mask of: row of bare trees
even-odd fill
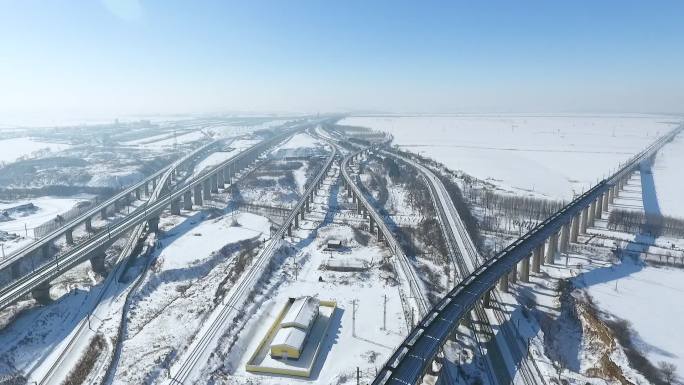
[[[638,232],[655,236],[660,236],[662,235],[676,237],[684,237],[684,219],[667,216],[651,214],[646,214],[642,212],[620,209],[613,209],[609,215],[607,227],[612,230],[634,233]]]

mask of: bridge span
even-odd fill
[[[520,278],[524,281],[529,279],[530,262],[534,271],[539,271],[539,267],[543,262],[553,263],[560,252],[566,252],[569,242],[576,242],[578,233],[586,231],[586,227],[602,216],[603,212],[619,193],[632,173],[637,170],[642,162],[647,161],[655,155],[660,148],[670,141],[684,129],[683,124],[663,136],[631,158],[613,174],[576,198],[556,213],[536,226],[504,249],[496,256],[484,262],[443,297],[413,329],[386,362],[374,381],[372,385],[397,385],[418,384],[431,366],[442,346],[463,317],[467,317],[469,313],[478,302],[487,297],[491,289],[498,283],[501,290],[507,291],[509,281],[516,279],[518,267],[520,265]]]
[[[185,210],[192,210],[193,204],[200,205],[214,193],[230,184],[234,175],[254,161],[263,153],[308,125],[302,124],[282,131],[265,140],[258,143],[215,166],[208,171],[189,179],[180,186],[128,215],[118,222],[111,225],[70,249],[66,253],[56,256],[38,267],[19,276],[0,289],[0,311],[32,291],[36,299],[45,299],[46,290],[49,290],[49,282],[64,272],[89,259],[93,254],[102,252],[117,239],[141,223],[147,223],[149,231],[157,231],[160,213],[169,207],[173,214],[180,214],[181,204]]]

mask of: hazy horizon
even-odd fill
[[[623,1],[550,3],[533,1],[476,3],[470,2],[348,2],[342,3],[298,2],[294,5],[273,1],[254,3],[109,0],[48,3],[35,1],[3,2],[0,14],[0,43],[3,58],[0,62],[0,126],[35,121],[93,120],[142,115],[211,114],[238,112],[296,114],[372,112],[381,113],[627,113],[682,114],[684,95],[684,35],[684,3],[674,1],[630,2]]]

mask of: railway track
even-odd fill
[[[459,270],[461,279],[468,275],[483,263],[484,259],[477,250],[464,225],[444,185],[429,169],[410,159],[386,151],[385,154],[395,157],[415,167],[421,174],[425,183],[428,187],[432,199],[439,213],[439,221],[449,249],[450,258]],[[501,307],[503,303],[499,294],[496,290],[491,290],[493,298],[497,302],[497,306],[491,308],[501,331],[508,349],[512,355],[521,359],[519,368],[523,381],[526,385],[541,384],[547,384],[535,362],[536,376],[532,369],[527,354],[522,352],[519,345],[519,340],[511,330],[508,320]],[[513,379],[507,374],[500,369],[506,366],[503,354],[497,344],[490,344],[493,362],[498,383],[502,385],[511,383]],[[482,332],[491,339],[495,337],[487,312],[481,304],[477,304],[473,309],[475,321],[479,322]],[[464,258],[464,254],[468,256],[469,264]]]
[[[200,330],[199,335],[190,345],[179,362],[172,366],[169,372],[169,378],[164,384],[184,384],[190,377],[199,364],[206,363],[204,359],[210,352],[213,342],[224,329],[228,320],[239,313],[249,294],[256,286],[276,251],[280,248],[283,239],[289,226],[304,207],[309,196],[314,192],[318,182],[327,174],[337,154],[335,147],[332,151],[325,164],[307,188],[298,202],[290,212],[290,214],[277,231],[266,243],[248,272],[240,278],[229,292],[227,299],[223,301],[217,311],[213,312],[207,320],[204,327]]]

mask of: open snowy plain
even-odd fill
[[[480,179],[485,179],[503,188],[535,193],[554,199],[571,199],[574,193],[579,193],[631,156],[645,147],[680,121],[675,117],[643,115],[614,116],[610,115],[589,116],[585,115],[516,115],[391,116],[363,116],[346,118],[339,124],[366,127],[391,133],[394,137],[393,143],[404,149],[432,158],[455,170],[461,170]]]

